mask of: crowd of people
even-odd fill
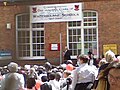
[[[0,90],[114,90],[119,90],[120,88],[119,82],[120,80],[120,60],[119,56],[115,58],[115,54],[111,51],[110,50],[105,53],[105,58],[103,58],[99,61],[98,66],[94,65],[95,64],[90,64],[90,59],[89,55],[86,55],[82,54],[77,57],[77,62],[74,66],[72,60],[68,60],[64,63],[57,66],[55,65],[53,65],[49,62],[47,62],[43,65],[30,65],[20,66],[16,63],[15,62],[11,62],[7,65],[9,66],[1,67],[0,68]]]

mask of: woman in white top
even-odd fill
[[[78,55],[78,60],[80,64],[79,67],[76,68],[73,72],[72,88],[72,90],[91,90],[91,88],[95,79],[95,72],[91,66],[89,65],[88,64],[89,57],[86,55],[80,55],[79,57]]]

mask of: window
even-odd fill
[[[32,24],[32,30],[33,28],[32,35],[32,43],[33,49],[32,47],[33,52],[33,56],[44,56],[44,31],[43,30],[39,30],[39,28],[44,28],[44,24],[42,23],[36,23]]]
[[[38,59],[42,58],[40,59],[44,58],[44,51],[45,53],[44,45],[45,41],[44,43],[44,23],[34,23],[30,24],[29,18],[29,14],[19,14],[21,15],[17,15],[16,20],[17,18],[17,31],[16,29],[17,33],[17,55],[19,59],[36,59],[40,58]]]
[[[98,26],[98,20],[97,22],[98,17],[97,16],[97,12],[93,11],[84,11],[83,14],[84,18],[83,16],[83,28],[84,42],[83,41],[84,45],[84,52],[86,55],[88,51],[90,51],[96,56],[98,56],[98,51],[97,47],[98,49],[98,43],[97,45],[98,41],[98,36],[97,38],[98,34],[98,29],[97,31],[98,27],[97,24]]]
[[[73,28],[70,28],[68,33],[69,37],[69,49],[72,50],[72,54],[74,55],[78,55],[76,54],[81,53],[81,28]],[[76,22],[76,24],[73,22],[73,23],[72,27],[73,27],[74,24],[76,26],[74,27],[76,27],[77,24],[78,26],[78,23],[82,23],[80,22]]]
[[[98,23],[97,18],[98,20],[97,12],[93,11],[83,11],[83,21],[72,21],[68,22],[68,41],[67,39],[68,43],[68,46],[69,48],[72,52],[72,56],[76,56],[83,53],[86,54],[87,54],[88,51],[91,51],[94,55],[98,55],[98,30],[97,31],[98,27]]]

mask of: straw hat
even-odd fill
[[[108,50],[105,54],[105,58],[107,62],[111,62],[115,60],[115,54],[110,50]]]

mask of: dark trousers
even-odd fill
[[[75,89],[76,90],[91,90],[91,89],[93,85],[93,83],[89,82],[88,83],[84,83],[76,84]]]

